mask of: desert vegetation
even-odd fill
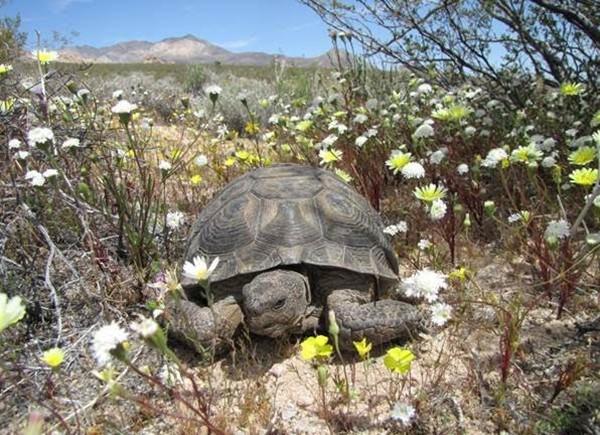
[[[25,56],[17,19],[0,22],[0,146],[2,151],[0,245],[0,411],[4,433],[458,433],[595,434],[600,430],[600,292],[600,105],[598,74],[600,7],[597,3],[553,0],[416,2],[305,0],[331,27],[333,69],[300,69],[279,62],[265,68],[218,65],[80,65],[60,63],[56,52],[41,46]],[[169,338],[165,300],[180,294],[182,272],[196,278],[209,294],[211,266],[203,260],[182,264],[186,239],[198,213],[222,187],[238,176],[256,168],[286,162],[325,167],[362,194],[380,214],[401,264],[400,286],[383,297],[413,301],[427,322],[413,340],[375,347],[365,340],[355,342],[353,352],[339,349],[335,317],[318,334],[274,340],[252,335],[243,325],[226,349],[190,349]]]

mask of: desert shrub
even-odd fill
[[[207,77],[203,65],[191,65],[187,67],[184,90],[192,94],[196,94],[201,93],[206,83]]]

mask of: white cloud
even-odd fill
[[[59,12],[60,12],[66,9],[71,5],[75,3],[90,3],[93,1],[91,0],[51,0],[51,4],[54,9]]]
[[[224,48],[236,49],[237,48],[243,48],[248,46],[252,44],[258,40],[258,38],[256,37],[251,37],[243,39],[242,39],[225,42],[215,44]]]

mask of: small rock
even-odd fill
[[[274,364],[271,368],[268,373],[277,378],[278,378],[285,374],[286,370],[285,364],[279,363],[278,364]]]
[[[302,395],[296,400],[296,404],[299,406],[304,408],[308,407],[314,403],[314,402],[313,398],[308,395]]]
[[[293,404],[289,403],[288,403],[281,409],[280,414],[282,419],[288,421],[293,418],[298,414],[298,410]]]

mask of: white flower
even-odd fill
[[[415,179],[423,178],[425,175],[425,169],[420,163],[416,162],[410,162],[405,165],[401,168],[401,173],[405,178],[410,179],[414,178]]]
[[[323,139],[322,143],[325,147],[329,147],[333,145],[337,140],[338,138],[338,136],[332,134]]]
[[[201,154],[197,156],[194,161],[195,164],[200,167],[205,166],[208,164],[208,159],[206,155],[202,154]]]
[[[434,131],[433,127],[429,124],[427,123],[423,123],[416,129],[412,136],[414,139],[430,137],[434,135]]]
[[[364,136],[360,135],[362,136],[357,137],[355,141],[355,145],[359,147],[361,147],[367,142],[368,138]]]
[[[155,320],[148,318],[143,317],[145,316],[140,316],[140,321],[131,323],[130,328],[135,332],[139,334],[142,338],[147,338],[151,337],[158,331],[159,327]]]
[[[367,115],[359,113],[354,117],[353,122],[358,124],[362,124],[368,120],[368,119]]]
[[[390,415],[393,420],[399,421],[404,425],[408,425],[413,418],[415,417],[416,413],[414,407],[406,403],[401,402],[397,402],[392,410]]]
[[[33,129],[28,132],[28,142],[31,147],[34,147],[40,145],[44,145],[50,142],[54,142],[54,135],[51,129],[44,127],[38,127]]]
[[[208,86],[205,89],[206,94],[210,95],[209,96],[213,95],[216,96],[220,95],[222,91],[222,89],[220,86],[213,84]]]
[[[445,202],[441,199],[437,199],[432,202],[430,209],[430,215],[431,219],[435,221],[438,220],[442,219],[445,215],[447,210],[447,206]]]
[[[432,153],[429,158],[430,163],[435,164],[440,164],[443,160],[445,156],[445,152],[443,148]]]
[[[129,103],[127,100],[120,100],[116,105],[112,107],[111,111],[116,114],[130,114],[137,109],[137,105]]]
[[[163,171],[169,171],[171,168],[172,170],[172,164],[169,162],[165,160],[161,160],[159,163],[158,168]]]
[[[45,177],[41,173],[36,170],[31,170],[26,173],[25,178],[27,180],[29,180],[31,185],[34,186],[43,186],[45,183]]]
[[[58,175],[58,171],[55,169],[50,168],[50,169],[45,170],[42,174],[43,177],[46,178],[50,178]]]
[[[344,134],[348,129],[348,128],[345,124],[341,123],[340,124],[337,120],[333,120],[328,126],[328,130],[337,130],[338,135],[339,134]]]
[[[467,164],[463,163],[457,167],[457,170],[458,174],[463,175],[467,174],[469,171],[469,167]]]
[[[547,156],[542,160],[541,165],[546,168],[550,168],[556,165],[556,158],[553,156]]]
[[[383,232],[390,235],[390,236],[394,236],[398,233],[406,233],[408,229],[408,225],[405,221],[401,221],[396,224],[390,225],[385,228],[384,228]]]
[[[178,211],[173,211],[175,212],[168,212],[166,218],[166,223],[167,227],[173,230],[175,230],[180,227],[184,220],[184,215],[182,212]]]
[[[495,168],[499,162],[508,158],[508,155],[504,149],[500,148],[494,148],[488,152],[487,156],[482,162],[482,166],[491,168]]]
[[[69,138],[65,140],[61,146],[61,148],[66,149],[68,149],[74,147],[78,147],[80,146],[80,142],[79,139],[75,138]]]
[[[9,299],[7,294],[3,293],[0,293],[0,333],[9,326],[16,323],[24,317],[26,310],[20,296],[14,296]]]
[[[437,303],[430,306],[431,314],[431,322],[438,326],[443,326],[451,317],[452,307],[445,303]]]
[[[570,226],[568,222],[563,219],[558,220],[554,220],[549,222],[547,227],[544,233],[545,239],[562,239],[568,237],[570,230]]]
[[[203,257],[197,256],[193,258],[192,262],[186,261],[183,267],[183,275],[196,281],[206,281],[215,269],[219,263],[219,259],[217,256],[211,263],[210,267],[207,267],[207,262]]]
[[[514,223],[520,221],[522,218],[522,216],[520,212],[516,213],[514,213],[509,216],[508,217],[507,219],[509,223]]]
[[[112,358],[111,351],[115,350],[127,340],[128,334],[123,328],[119,326],[117,322],[113,322],[108,325],[103,326],[97,331],[94,334],[92,342],[92,350],[99,366],[105,366]]]
[[[121,99],[123,95],[123,90],[119,89],[120,90],[115,90],[112,94],[112,98],[117,99]]]
[[[437,272],[427,269],[422,270],[417,272],[410,277],[404,280],[402,287],[406,295],[410,297],[424,297],[429,303],[437,300],[439,290],[447,287],[446,276]]]
[[[82,99],[87,96],[90,92],[88,89],[84,88],[81,89],[77,91],[77,96]]]
[[[476,133],[476,128],[472,126],[467,126],[464,131],[466,135],[470,136]]]
[[[218,126],[217,131],[217,136],[221,139],[225,138],[229,132],[227,125],[223,124],[222,124]]]
[[[21,144],[21,142],[17,139],[11,139],[8,143],[8,148],[11,149],[16,149],[20,148]]]
[[[30,152],[26,151],[18,151],[14,156],[15,159],[24,160],[30,155]]]
[[[271,124],[278,124],[280,117],[280,115],[278,114],[274,114],[269,117],[268,122]]]
[[[426,83],[422,83],[424,84],[419,85],[417,89],[417,93],[420,95],[427,94],[431,93],[433,90],[432,86]]]
[[[418,243],[417,245],[420,250],[424,251],[431,247],[432,245],[431,241],[430,241],[426,239],[421,239]]]
[[[542,141],[542,143],[538,145],[538,148],[542,151],[548,152],[554,148],[556,144],[556,140],[552,138],[548,138]]]

